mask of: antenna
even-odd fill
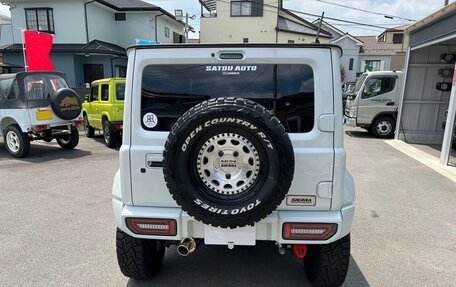
[[[319,38],[321,30],[321,28],[323,21],[325,13],[324,11],[322,14],[318,28],[317,34],[315,39],[315,43],[319,44],[320,43]]]

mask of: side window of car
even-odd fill
[[[109,101],[109,86],[107,85],[102,85],[101,88],[101,101]]]
[[[90,97],[92,102],[97,101],[98,101],[98,86],[93,86],[91,89],[91,97]]]
[[[11,87],[12,85],[13,79],[4,79],[0,80],[0,100],[11,100],[16,99],[16,96],[12,96],[11,94],[12,90]],[[15,82],[16,84],[17,86],[17,82]]]
[[[365,86],[362,98],[364,99],[379,96],[383,94],[388,93],[394,90],[396,82],[396,77],[384,77],[380,78],[372,78],[368,80]]]

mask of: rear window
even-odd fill
[[[278,117],[289,133],[305,133],[311,131],[314,125],[314,77],[312,68],[308,65],[300,64],[262,64],[260,65],[153,65],[145,67],[142,80],[142,116],[152,111],[158,118],[158,125],[152,129],[146,128],[143,123],[143,129],[158,131],[170,131],[173,125],[187,110],[201,102],[211,98],[224,97],[234,97],[247,98],[259,103]]]
[[[125,85],[124,83],[122,84],[117,84],[116,87],[116,99],[122,101],[124,100],[125,96]]]
[[[57,75],[41,74],[36,74],[24,77],[24,87],[25,95],[27,100],[43,100],[50,99],[50,95],[63,88],[69,88],[64,78]]]

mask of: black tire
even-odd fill
[[[83,118],[84,120],[84,130],[87,138],[93,138],[94,136],[95,131],[93,127],[91,127],[89,122],[87,114],[84,114]]]
[[[72,127],[71,132],[69,135],[61,136],[57,137],[57,142],[63,149],[68,150],[74,149],[78,144],[79,142],[79,133],[77,129]]]
[[[64,120],[71,120],[75,119],[80,116],[82,109],[82,102],[80,98],[77,93],[73,90],[68,88],[64,88],[59,90],[52,94],[50,99],[51,101],[51,106],[55,114],[60,118]]]
[[[30,152],[31,145],[30,144],[30,140],[27,134],[22,132],[18,125],[11,125],[7,127],[3,130],[4,137],[4,141],[6,149],[13,157],[18,158],[25,158]]]
[[[108,122],[110,121],[105,120],[103,123],[103,135],[106,146],[110,148],[114,148],[118,145],[119,141],[119,135],[118,131],[113,128],[113,126]]]
[[[396,121],[391,117],[379,117],[370,127],[370,132],[375,136],[379,138],[392,138],[394,135],[396,127]]]
[[[116,242],[116,249],[118,262],[121,272],[127,277],[139,280],[149,279],[158,273],[162,264],[166,247],[164,243],[158,240],[142,239],[135,238],[130,236],[119,229],[117,229]]]
[[[250,100],[229,98],[219,98],[204,102],[187,111],[174,126],[165,145],[164,156],[164,174],[168,189],[179,206],[189,214],[202,222],[216,227],[229,228],[243,227],[258,222],[274,211],[282,202],[290,188],[294,173],[294,152],[289,136],[277,118],[272,115],[262,106]],[[218,162],[218,170],[212,169],[213,165],[204,166],[207,159],[204,154],[207,150],[214,163]],[[217,153],[207,144],[216,140],[218,149]],[[212,175],[222,176],[220,182],[206,178]]]
[[[308,245],[308,249],[306,257],[304,259],[304,269],[309,280],[314,287],[319,286],[332,287],[341,286],[345,281],[349,266],[350,260],[350,234],[345,237],[335,242],[325,245]]]

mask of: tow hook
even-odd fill
[[[197,245],[195,240],[192,238],[183,238],[177,246],[177,250],[178,254],[185,257],[186,256],[193,253],[196,249]]]
[[[303,244],[296,244],[298,245],[293,245],[293,251],[296,257],[300,259],[304,259],[306,257],[307,251],[307,245]]]

